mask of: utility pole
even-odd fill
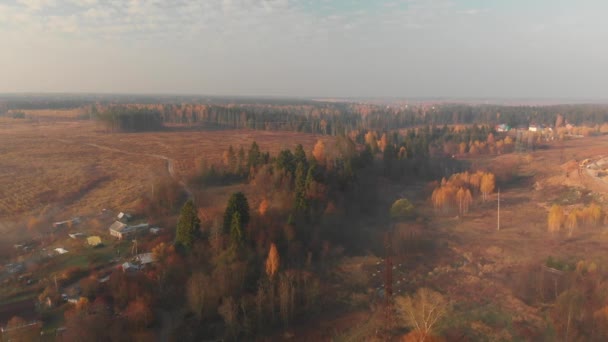
[[[498,189],[497,206],[497,230],[500,230],[500,189]]]
[[[392,273],[393,269],[391,235],[392,231],[388,231],[385,236],[385,277],[384,281],[385,299],[385,326],[388,332],[392,328],[393,316],[392,298],[393,292],[393,275]]]

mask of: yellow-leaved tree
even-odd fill
[[[484,202],[486,200],[487,200],[489,194],[493,192],[495,187],[495,178],[494,174],[490,173],[484,173],[482,177],[481,176],[480,190],[482,193]]]
[[[568,231],[568,236],[572,236],[573,232],[578,229],[578,222],[580,214],[578,209],[573,209],[568,215],[565,221],[565,225]]]
[[[367,145],[369,145],[372,151],[372,153],[376,153],[378,152],[378,148],[377,139],[375,132],[371,131],[370,131],[366,133],[364,138]]]
[[[555,204],[551,207],[551,208],[549,212],[548,219],[548,228],[549,232],[553,233],[558,232],[560,230],[565,218],[563,209],[559,205]]]

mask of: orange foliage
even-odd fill
[[[312,153],[317,162],[321,164],[325,164],[325,147],[324,143],[320,140],[318,140],[313,149]]]
[[[266,213],[269,207],[269,203],[267,199],[264,198],[261,202],[258,209],[258,212],[260,216],[265,216]]]

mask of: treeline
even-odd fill
[[[98,120],[104,124],[107,130],[114,132],[127,132],[150,131],[154,131],[161,130],[163,127],[162,117],[160,112],[154,109],[144,108],[133,108],[129,107],[115,106],[108,108],[102,112],[98,113],[96,108],[94,105],[92,111],[94,111]]]
[[[283,102],[250,104],[236,102],[227,104],[206,104],[194,103],[172,104],[162,103],[152,104],[100,105],[103,111],[114,108],[145,109],[159,111],[161,123],[193,126],[226,128],[235,129],[242,128],[262,130],[283,130],[330,135],[343,135],[356,130],[392,130],[409,127],[455,125],[474,125],[493,126],[497,124],[507,124],[512,127],[527,126],[532,123],[554,127],[558,117],[564,122],[576,125],[596,126],[608,121],[608,106],[595,105],[529,106],[463,105],[409,106],[387,106],[341,103],[287,103]]]

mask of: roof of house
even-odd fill
[[[80,238],[85,236],[85,234],[78,232],[79,233],[74,233],[68,234],[70,238],[75,239]]]
[[[121,212],[117,215],[118,219],[122,219],[124,218],[128,219],[131,218],[131,215],[127,213]]]
[[[135,258],[136,261],[143,265],[143,264],[147,264],[151,263],[155,261],[153,254],[154,253],[141,253],[143,254],[138,254]]]
[[[97,245],[101,244],[101,238],[98,236],[91,236],[87,238],[87,243],[90,245]]]
[[[109,227],[109,230],[117,231],[118,232],[122,232],[128,226],[122,222],[116,221]]]
[[[57,253],[62,254],[68,253],[68,251],[63,248],[56,248],[54,249]]]

